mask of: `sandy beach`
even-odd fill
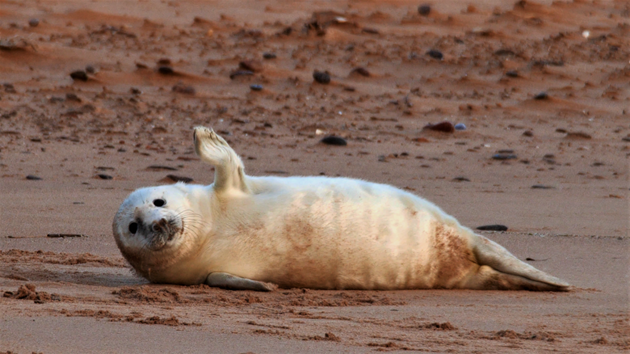
[[[0,1],[0,294],[0,353],[116,353],[177,352],[243,353],[387,352],[486,353],[612,353],[630,350],[630,183],[630,3],[624,0],[580,1],[445,1],[425,2],[397,1],[132,1]],[[116,247],[111,229],[113,216],[126,196],[138,187],[173,183],[182,177],[200,184],[212,183],[214,171],[193,153],[192,128],[198,124],[215,128],[243,158],[248,175],[319,175],[352,177],[393,185],[429,199],[470,228],[491,224],[508,225],[508,232],[478,232],[506,247],[520,259],[575,286],[570,292],[433,290],[401,291],[330,291],[283,289],[270,293],[222,290],[205,286],[156,285],[134,275]],[[344,138],[346,146],[325,145],[320,139],[330,135]],[[315,81],[315,70],[330,78],[329,84]],[[426,128],[445,121],[448,132]]]

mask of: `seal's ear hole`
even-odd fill
[[[167,202],[163,199],[155,199],[154,201],[153,199],[153,204],[157,207],[161,207],[165,205],[166,203]]]
[[[135,234],[137,232],[138,228],[138,223],[134,222],[133,222],[129,224],[129,231],[131,234]]]

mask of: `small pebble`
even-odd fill
[[[439,51],[434,49],[430,49],[426,54],[435,59],[441,60],[443,59],[443,55],[442,52]]]
[[[94,74],[96,70],[95,69],[92,65],[87,65],[85,68],[85,70],[87,73]]]
[[[548,94],[545,92],[541,92],[534,96],[534,99],[537,100],[545,100],[549,98]]]
[[[418,12],[420,15],[427,16],[431,11],[431,6],[427,4],[423,4],[423,5],[418,6]]]
[[[138,95],[142,93],[142,91],[140,89],[133,87],[131,88],[130,89],[130,93],[136,95]]]
[[[273,59],[277,58],[277,55],[274,53],[263,53],[263,58],[269,60],[269,59]]]
[[[158,71],[160,74],[167,75],[171,75],[175,73],[174,69],[172,67],[164,65],[158,67]]]
[[[521,135],[528,137],[532,137],[534,135],[533,132],[528,130],[528,131],[523,132],[523,134]]]
[[[462,131],[467,129],[466,125],[462,123],[459,123],[455,125],[454,128],[456,130]]]
[[[234,80],[236,78],[240,76],[250,76],[255,74],[252,71],[248,70],[239,70],[232,72],[230,75],[230,79]]]
[[[502,150],[498,150],[497,153],[502,154],[513,154],[514,152],[514,150],[510,149],[500,149]]]
[[[570,139],[592,139],[592,137],[591,135],[584,132],[568,132],[565,138]]]
[[[101,179],[105,180],[109,180],[113,179],[113,177],[109,175],[105,174],[98,174],[97,176]]]
[[[440,123],[434,124],[430,124],[426,125],[423,129],[427,129],[437,131],[448,133],[452,133],[456,130],[454,126],[451,122],[445,121]]]
[[[554,187],[545,185],[536,184],[531,187],[533,189],[554,189]]]
[[[492,159],[499,160],[504,160],[517,159],[517,156],[513,154],[496,154],[492,156]]]
[[[189,95],[193,95],[197,92],[196,91],[194,87],[189,85],[185,85],[182,83],[178,83],[172,87],[172,91],[175,92]]]
[[[315,70],[313,74],[313,77],[316,82],[323,84],[329,84],[331,80],[330,74],[327,72],[323,72]]]
[[[366,69],[362,67],[357,67],[353,69],[352,68],[351,74],[354,73],[358,74],[365,77],[369,77],[370,76],[370,72]]]
[[[259,91],[263,90],[263,86],[258,84],[253,84],[249,86],[252,91]]]
[[[514,78],[518,77],[518,72],[514,70],[510,70],[505,73],[506,76]]]
[[[329,136],[322,139],[321,142],[328,145],[345,146],[347,145],[347,141],[344,139],[340,137],[334,136]]]
[[[476,228],[477,230],[490,231],[507,231],[508,229],[508,227],[504,225],[496,224],[492,224],[494,225],[486,225],[480,226]]]
[[[70,75],[73,80],[87,81],[88,79],[88,77],[85,71],[81,70],[79,70],[72,72]]]
[[[26,178],[28,180],[42,180],[42,178],[34,175],[27,175]]]
[[[82,100],[74,93],[66,93],[66,100],[69,101],[81,102]]]
[[[377,29],[368,27],[366,27],[362,29],[363,34],[364,33],[373,34],[380,34],[380,33]]]
[[[244,60],[246,61],[241,61],[239,64],[239,68],[245,70],[250,71],[255,73],[257,72],[261,72],[263,69],[262,61],[261,63],[259,60]]]
[[[30,19],[28,23],[30,24],[28,25],[32,27],[36,27],[38,26],[40,22],[39,19],[35,18],[31,18],[33,19]]]
[[[458,176],[458,177],[453,178],[453,181],[460,182],[470,182],[470,179],[467,178],[462,176]]]

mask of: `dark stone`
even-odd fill
[[[260,72],[263,70],[263,66],[261,62],[257,60],[244,60],[246,61],[241,61],[239,64],[239,68],[245,70],[255,72]]]
[[[255,73],[249,70],[238,70],[233,72],[230,75],[230,79],[234,80],[236,78],[240,76],[251,76]]]
[[[172,87],[172,91],[175,92],[183,94],[191,95],[195,95],[196,91],[194,87],[189,85],[185,85],[182,83],[178,83]]]
[[[533,189],[554,189],[554,187],[545,185],[541,185],[537,184],[530,187]]]
[[[175,72],[173,68],[169,66],[163,65],[158,67],[158,71],[160,74],[167,75],[171,75],[175,74]]]
[[[92,65],[87,65],[85,68],[85,70],[87,73],[94,74],[96,70],[95,69]]]
[[[427,4],[423,4],[423,5],[418,6],[418,12],[420,15],[427,16],[430,14],[431,10],[431,6]]]
[[[548,94],[545,92],[541,92],[534,96],[534,99],[537,100],[545,100],[549,98]]]
[[[515,70],[510,70],[505,73],[505,75],[509,77],[516,78],[519,76],[517,71]]]
[[[263,86],[258,84],[253,84],[249,86],[252,91],[259,91],[263,90]]]
[[[42,178],[34,175],[27,175],[26,178],[28,180],[42,180]]]
[[[460,176],[453,178],[453,181],[460,182],[470,182],[470,179],[469,179],[465,177]]]
[[[101,179],[105,180],[109,180],[113,179],[113,177],[109,175],[105,174],[97,174],[97,176]]]
[[[435,124],[430,124],[426,125],[423,129],[427,129],[437,131],[448,133],[452,133],[456,130],[455,129],[454,125],[450,122],[446,121]]]
[[[81,70],[79,70],[72,72],[70,75],[73,80],[87,81],[88,79],[88,77],[85,71]]]
[[[365,77],[369,77],[370,76],[370,72],[366,69],[362,67],[355,67],[351,72],[351,73],[355,73]]]
[[[268,60],[270,59],[274,59],[278,56],[274,53],[263,53],[263,58]]]
[[[493,159],[498,160],[504,160],[517,159],[517,156],[513,154],[496,154],[492,156]]]
[[[38,26],[40,22],[39,19],[35,18],[31,18],[33,19],[30,19],[28,23],[30,24],[28,25],[32,27],[36,27]]]
[[[313,74],[313,77],[316,82],[323,84],[329,84],[331,80],[330,74],[327,72],[323,72],[315,70]]]
[[[347,145],[347,141],[344,139],[340,137],[334,136],[329,136],[322,139],[321,142],[328,145],[345,146]]]
[[[443,59],[443,55],[442,52],[439,51],[434,49],[430,49],[426,54],[433,58],[438,60],[442,60]]]
[[[493,224],[491,225],[486,225],[480,226],[476,228],[477,230],[488,231],[507,231],[508,229],[508,227],[504,225],[497,224]]]

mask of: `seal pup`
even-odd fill
[[[201,160],[215,167],[214,183],[207,186],[178,183],[173,185],[143,188],[135,191],[123,202],[114,218],[113,233],[119,249],[138,274],[155,283],[200,284],[232,289],[270,291],[277,288],[350,289],[376,289],[380,290],[444,288],[561,291],[568,290],[569,284],[522,262],[501,246],[463,226],[431,202],[392,186],[348,178],[247,176],[241,159],[222,137],[206,127],[196,127],[193,134],[195,150]]]

